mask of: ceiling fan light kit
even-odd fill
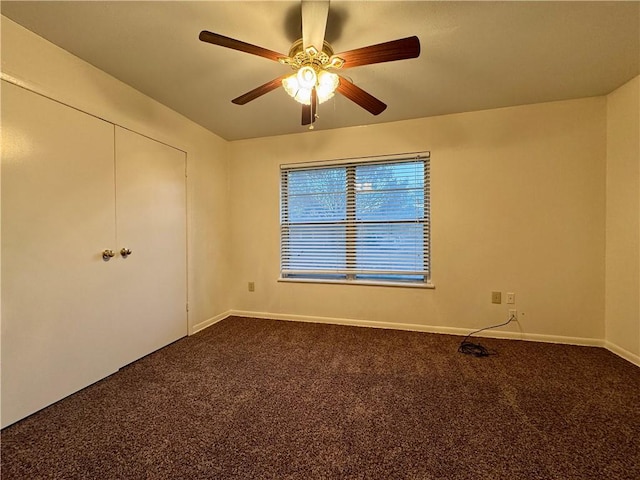
[[[302,17],[303,37],[292,44],[288,56],[257,46],[207,31],[202,31],[198,37],[201,41],[259,56],[290,66],[296,72],[288,75],[284,75],[262,85],[232,100],[236,104],[243,105],[281,86],[293,99],[302,104],[302,125],[308,125],[311,130],[317,117],[317,105],[331,99],[338,92],[374,115],[380,114],[388,106],[343,77],[328,70],[348,68],[405,59],[416,58],[420,55],[420,40],[415,36],[360,48],[335,55],[332,46],[325,41],[319,41],[324,35],[328,15],[329,1],[310,1],[302,0]],[[322,51],[315,46],[322,43]]]
[[[310,105],[311,101],[311,93],[312,89],[316,90],[318,98],[318,103],[323,103],[333,97],[336,89],[339,84],[339,79],[338,75],[322,70],[317,73],[310,67],[303,67],[296,73],[289,76],[282,80],[283,87],[290,96],[303,105]],[[309,75],[304,74],[309,74],[312,76],[310,80],[305,80]]]
[[[324,42],[323,51],[319,52],[315,47],[311,46],[302,51],[302,38],[292,45],[289,56],[279,59],[280,63],[290,65],[296,72],[282,80],[282,84],[285,90],[290,96],[303,105],[310,105],[312,100],[312,90],[316,90],[318,103],[323,103],[332,97],[339,84],[339,76],[326,70],[330,68],[339,68],[344,62],[339,57],[333,57],[333,50],[328,43]]]

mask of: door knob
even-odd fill
[[[130,249],[126,248],[123,247],[120,251],[121,256],[124,258],[125,258],[132,254],[132,252]]]
[[[107,261],[111,258],[115,256],[115,254],[112,250],[108,249],[104,249],[106,250],[103,250],[102,255],[103,260]]]

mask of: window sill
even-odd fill
[[[435,289],[435,285],[431,283],[412,283],[390,282],[367,280],[341,280],[319,279],[286,278],[285,278],[280,277],[277,282],[290,283],[301,283],[324,284],[360,285],[361,286],[380,286],[385,287],[408,288]]]

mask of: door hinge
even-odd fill
[[[186,303],[186,310],[188,313],[189,309],[189,305],[190,304]]]

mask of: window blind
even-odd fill
[[[369,280],[408,282],[428,282],[430,268],[429,241],[430,235],[429,212],[429,155],[416,156],[406,158],[397,158],[393,160],[357,161],[335,165],[297,167],[293,165],[281,167],[281,277],[286,278]]]

